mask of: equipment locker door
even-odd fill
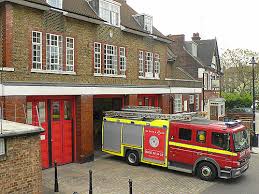
[[[160,128],[145,126],[144,129],[144,141],[143,160],[149,162],[151,162],[157,164],[164,165],[166,161],[166,138],[167,128]]]

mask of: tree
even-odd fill
[[[255,57],[255,59],[259,64],[259,54],[253,51],[246,49],[232,49],[234,50],[227,49],[222,55],[221,59],[221,63],[224,67],[223,88],[222,88],[224,92],[236,92],[242,94],[240,95],[247,93],[251,93],[252,89],[252,67],[250,63],[252,57]],[[259,65],[257,65],[256,68],[256,87],[257,93],[259,90]]]

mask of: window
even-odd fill
[[[46,113],[45,109],[46,111],[45,106],[45,102],[39,102],[38,107],[37,105],[38,110],[39,118],[40,123],[46,122]]]
[[[66,71],[74,72],[74,39],[72,38],[67,37],[66,40]]]
[[[124,47],[120,47],[120,71],[121,75],[126,75],[126,49]]]
[[[206,73],[204,73],[203,77],[204,75],[204,89],[207,90],[208,90],[208,74]]]
[[[194,95],[189,95],[189,104],[194,104]]]
[[[3,155],[5,155],[5,142],[3,138],[0,138],[0,156]]]
[[[59,121],[60,119],[60,102],[56,101],[58,102],[53,102],[52,105],[52,117],[53,121]]]
[[[180,128],[179,131],[179,138],[180,140],[184,140],[191,141],[192,137],[192,130],[188,129]]]
[[[120,26],[120,6],[119,4],[115,4],[116,2],[115,3],[104,1],[106,0],[100,0],[100,6],[99,10],[100,16],[102,19],[106,21],[110,24],[116,26]]]
[[[116,46],[105,44],[104,44],[102,48],[102,44],[98,42],[94,43],[94,74],[96,75],[100,75],[104,72],[104,75],[120,75],[124,76],[126,75],[127,63],[126,52],[126,48],[124,47],[119,47],[117,50],[117,46]],[[118,54],[119,56],[119,63],[118,60]],[[103,48],[103,53],[102,51]]]
[[[154,73],[153,68],[153,53],[149,52],[146,52],[146,70],[145,68],[146,75],[145,73],[146,77],[153,77]]]
[[[200,102],[199,95],[200,94],[196,94],[195,96],[196,98],[195,102],[196,100],[196,111],[199,111],[200,109],[199,105],[200,106],[199,100]]]
[[[196,140],[196,142],[201,143],[205,143],[206,141],[206,132],[204,131],[197,131]]]
[[[174,104],[174,112],[177,113],[182,112],[182,95],[181,94],[177,94],[175,95]]]
[[[229,150],[230,148],[230,136],[229,134],[219,133],[213,132],[212,135],[212,143],[213,145],[223,149],[225,150]]]
[[[64,120],[72,120],[72,105],[70,101],[64,101]]]
[[[144,52],[143,51],[139,51],[139,76],[144,77]]]
[[[94,69],[95,69],[94,73],[97,74],[101,74],[101,43],[94,43]]]
[[[106,45],[108,44],[104,45],[104,74],[109,75],[116,75],[118,74],[117,69],[117,47],[112,45]]]
[[[32,69],[37,69],[41,70],[42,68],[42,33],[40,32],[33,31],[32,34]]]
[[[47,34],[47,55],[46,53],[47,69],[50,70],[58,71],[62,70],[62,36],[50,34]]]
[[[150,16],[145,15],[144,18],[144,30],[149,31],[147,32],[152,33],[153,23],[153,18]]]
[[[32,124],[32,102],[27,102],[27,115],[26,113],[27,119],[26,117],[27,124]]]
[[[62,9],[62,6],[63,0],[47,0],[47,3],[51,6],[57,8]]]
[[[160,58],[159,54],[155,54],[154,69],[155,74],[155,78],[159,78],[160,72]]]

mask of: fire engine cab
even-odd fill
[[[127,162],[131,165],[137,165],[144,163],[155,165],[178,171],[195,174],[203,180],[212,181],[217,177],[226,179],[240,177],[249,167],[250,150],[248,140],[248,133],[244,126],[239,121],[224,123],[226,122],[213,121],[202,118],[196,113],[168,114],[161,114],[161,109],[149,107],[129,107],[119,111],[107,111],[103,120],[103,129],[102,150],[107,153],[118,156],[125,157]]]

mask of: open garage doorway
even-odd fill
[[[120,110],[123,108],[124,102],[124,96],[118,95],[107,95],[105,96],[95,96],[94,99],[94,111],[93,115],[94,123],[93,121],[94,127],[94,138],[95,150],[101,150],[102,142],[102,122],[105,110],[106,111],[116,110]]]

